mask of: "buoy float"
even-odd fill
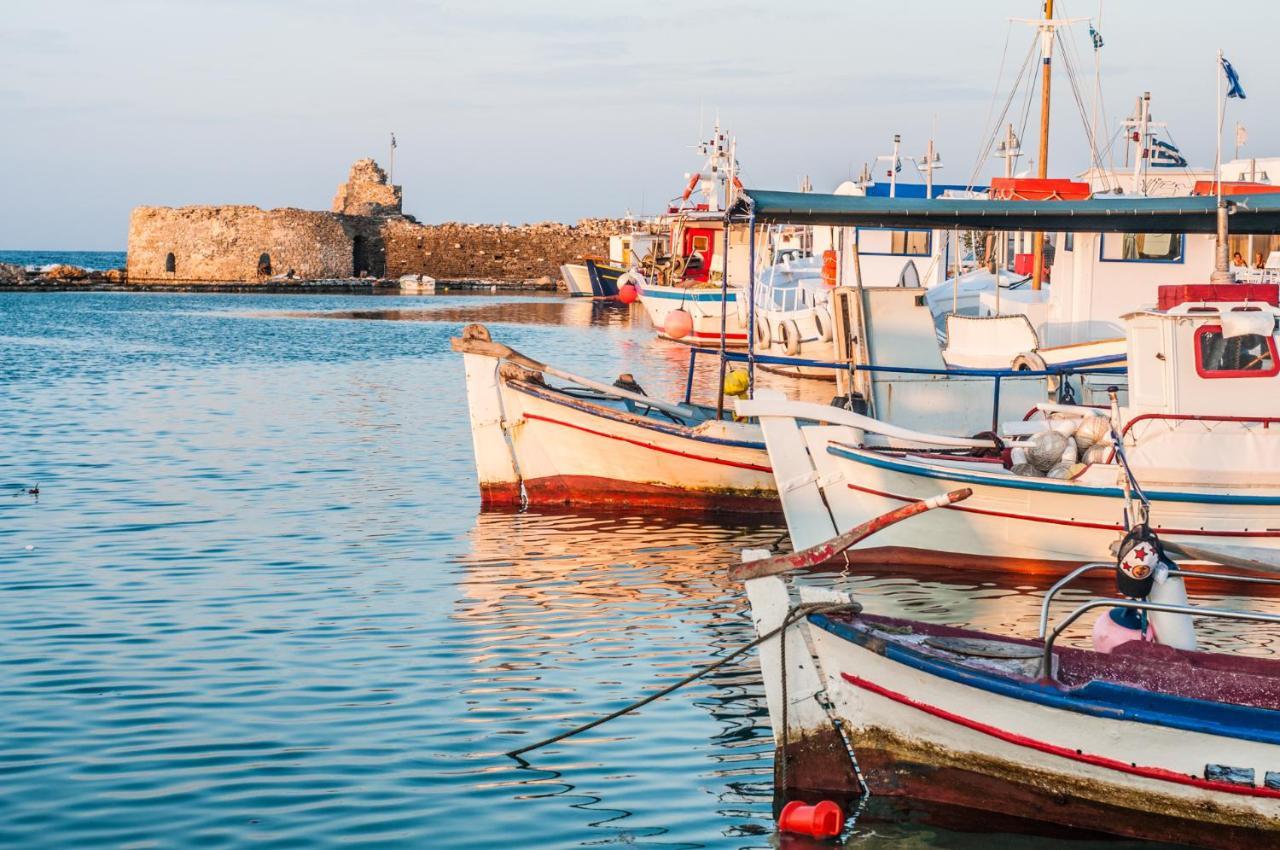
[[[834,288],[837,284],[837,251],[829,249],[823,252],[822,278],[825,285],[830,288]]]
[[[844,815],[841,809],[836,803],[824,800],[814,805],[807,805],[800,801],[792,801],[783,808],[778,819],[779,831],[805,835],[821,839],[838,837],[843,830]]]
[[[683,339],[693,331],[693,320],[691,314],[682,308],[678,308],[668,314],[664,321],[664,334],[673,339]]]
[[[617,299],[620,303],[628,305],[634,303],[638,298],[639,294],[638,287],[633,283],[629,281],[624,283],[619,287]]]
[[[745,396],[749,389],[750,385],[750,381],[748,371],[741,369],[735,369],[726,373],[723,385],[724,394],[728,396]]]

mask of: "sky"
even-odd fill
[[[902,134],[904,154],[921,155],[931,133],[945,163],[936,180],[959,183],[1000,172],[999,160],[977,160],[1029,45],[1034,30],[1009,18],[1040,16],[1040,0],[827,0],[776,2],[558,0],[515,2],[424,0],[0,0],[0,249],[124,250],[133,206],[237,203],[327,210],[352,161],[370,155],[386,166],[389,133],[398,136],[394,180],[404,186],[404,210],[423,221],[523,222],[658,212],[702,163],[693,147],[717,117],[735,137],[746,185],[791,190],[808,174],[817,190],[830,190],[890,148],[893,134]],[[1224,139],[1229,156],[1236,120],[1249,128],[1243,156],[1280,154],[1280,56],[1273,47],[1280,8],[1273,0],[1240,0],[1208,10],[1202,0],[1057,0],[1056,16],[1091,17],[1102,33],[1102,113],[1113,130],[1143,90],[1152,91],[1152,109],[1193,165],[1213,165],[1218,48],[1222,48],[1239,73],[1249,99],[1229,102]],[[1049,174],[1069,177],[1088,165],[1088,143],[1061,57],[1056,63]],[[1093,54],[1085,22],[1070,27],[1086,114],[1092,110]],[[1024,142],[1038,144],[1038,103],[1032,103]],[[1009,114],[1020,128],[1023,114],[1020,94]]]

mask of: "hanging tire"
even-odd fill
[[[1012,371],[1038,371],[1042,372],[1047,370],[1047,365],[1044,359],[1036,352],[1032,351],[1020,354],[1013,359],[1011,366]],[[1045,376],[1047,392],[1056,392],[1061,381],[1061,375]]]
[[[831,315],[828,309],[823,306],[817,306],[814,311],[814,321],[820,340],[825,343],[831,341],[833,336],[833,323]]]
[[[794,357],[800,353],[800,335],[797,323],[793,320],[786,320],[779,323],[778,330],[779,340],[784,349],[787,356]]]
[[[762,351],[767,351],[772,344],[772,336],[768,320],[761,316],[757,315],[754,325],[754,329],[756,349]]]

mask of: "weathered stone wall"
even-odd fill
[[[387,173],[370,157],[356,161],[350,170],[347,182],[339,186],[331,208],[334,213],[356,216],[387,216],[400,215],[402,211],[402,187],[387,184]]]
[[[546,278],[556,281],[560,279],[559,265],[587,256],[608,256],[608,236],[621,231],[620,222],[598,219],[584,220],[575,227],[555,222],[519,226],[448,223],[437,225],[423,225],[400,219],[389,219],[383,229],[386,257],[386,272],[389,277],[411,274],[426,274],[441,280],[490,280],[517,283]]]
[[[178,208],[138,207],[131,215],[128,244],[127,273],[129,281],[214,282],[254,282],[268,277],[258,273],[261,254],[269,255],[272,276],[292,272],[303,280],[353,277],[355,227],[334,214],[289,208],[266,210],[250,206],[191,206]],[[167,254],[174,254],[174,272],[166,271]]]

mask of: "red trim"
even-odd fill
[[[1280,790],[1246,786],[1208,780],[1157,767],[1139,766],[1106,757],[1047,743],[976,721],[919,701],[848,673],[842,673],[842,677],[849,683],[930,715],[1015,745],[1020,746],[1066,759],[1127,774],[1223,793],[1236,795],[1280,799]]]
[[[1126,423],[1121,431],[1121,437],[1126,436],[1133,425],[1146,420],[1202,421],[1219,422],[1230,422],[1259,423],[1269,427],[1272,424],[1280,424],[1280,417],[1222,415],[1205,415],[1158,413],[1146,413],[1133,418]]]
[[[1047,524],[1111,531],[1124,531],[1120,524],[1096,523],[1057,518],[1030,516],[978,508],[965,505],[945,505],[943,509],[954,510],[987,516]],[[1183,536],[1280,538],[1280,531],[1212,531],[1200,529],[1181,529],[1165,527],[1155,524],[1155,530],[1162,533]],[[917,502],[921,500],[872,489],[848,483],[847,488],[876,496],[904,502]]]
[[[665,448],[648,443],[594,430],[589,428],[536,414],[525,413],[525,418],[559,425],[588,433],[593,435],[624,442],[655,451],[713,464],[768,473],[772,472],[770,467],[696,455],[673,449]]]
[[[721,335],[719,333],[711,332],[710,333],[693,331],[690,335],[694,337],[713,339],[719,339]],[[728,333],[724,335],[726,339],[740,339],[744,340],[748,337],[745,333],[739,334]]]
[[[551,510],[570,507],[588,507],[613,511],[631,512],[638,509],[716,514],[731,513],[750,513],[756,515],[775,515],[781,512],[781,506],[773,492],[727,491],[721,489],[699,490],[623,481],[594,476],[562,475],[542,477],[525,481],[524,493],[530,507]],[[486,510],[515,511],[523,509],[521,487],[518,482],[481,484],[482,505]]]
[[[1280,356],[1273,336],[1266,337],[1273,366],[1266,370],[1209,370],[1204,367],[1201,337],[1208,333],[1222,333],[1221,325],[1203,325],[1195,331],[1194,340],[1195,361],[1197,374],[1205,379],[1256,378],[1273,377],[1280,373]]]

